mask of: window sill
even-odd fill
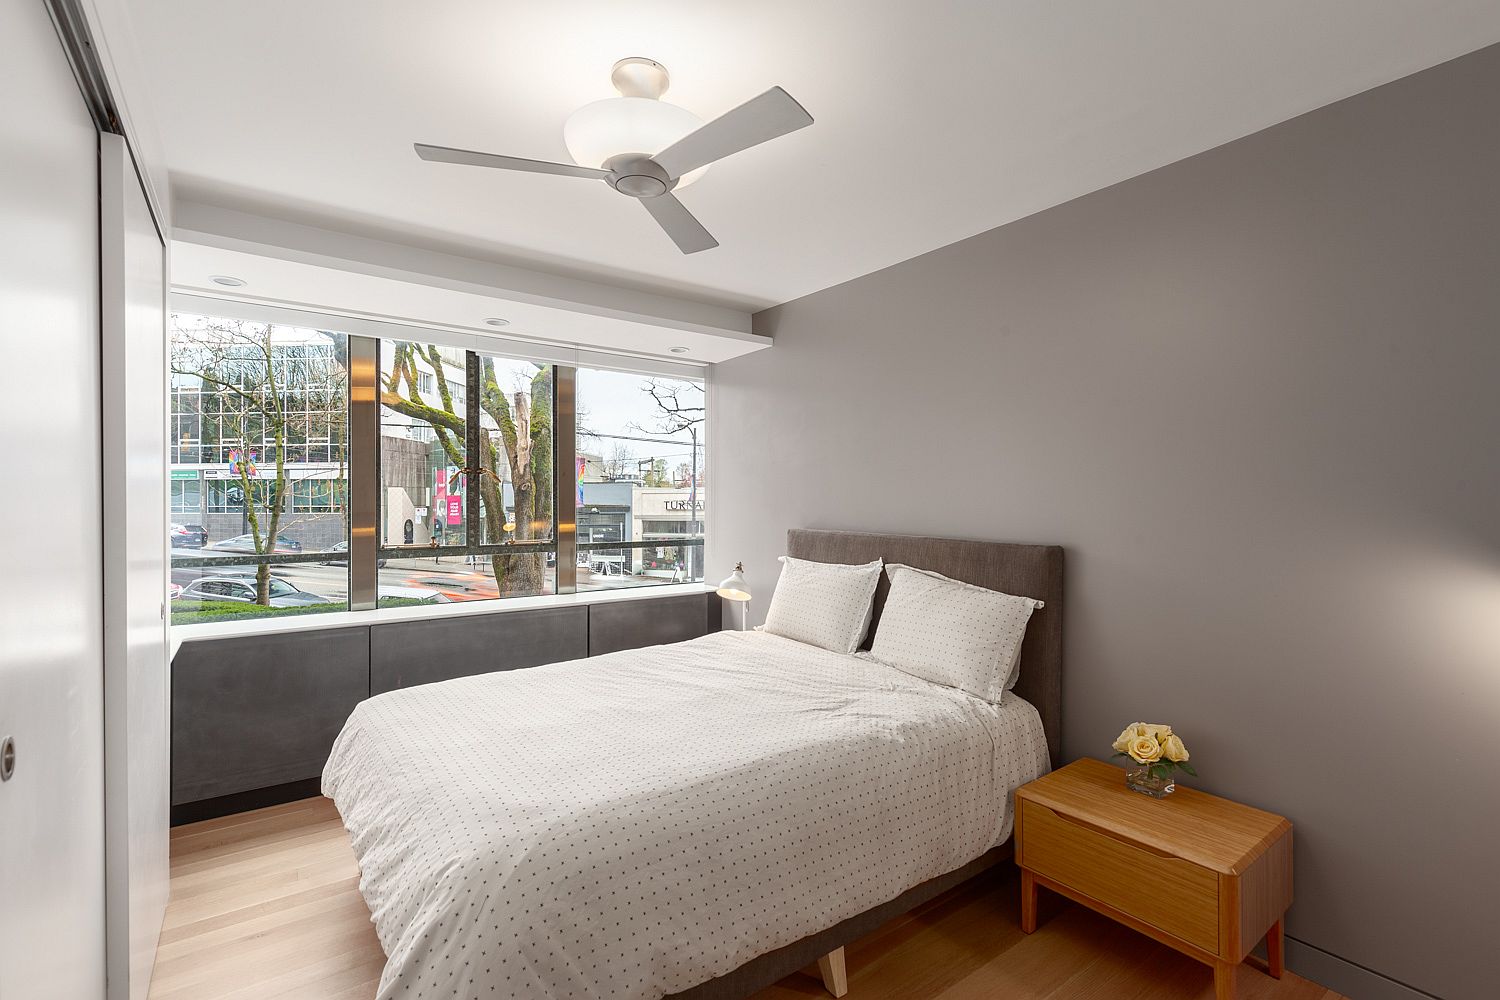
[[[295,616],[280,619],[272,617],[170,627],[171,651],[173,657],[182,643],[189,641],[374,625],[417,620],[431,620],[482,614],[493,614],[544,608],[565,607],[710,593],[716,589],[701,582],[584,592],[574,594],[495,599],[439,605],[416,606]]]

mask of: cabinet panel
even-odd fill
[[[183,644],[173,662],[172,705],[172,801],[174,805],[319,776],[335,738],[355,706],[369,694],[369,628],[356,627],[189,642]]]
[[[710,595],[706,593],[650,600],[632,600],[615,603],[600,603],[589,606],[589,655],[600,655],[621,650],[682,641],[703,636],[709,629]]]
[[[371,626],[370,695],[400,688],[500,670],[509,670],[581,658],[588,655],[588,608],[584,606],[527,610]]]

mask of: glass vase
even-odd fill
[[[1152,766],[1133,764],[1126,769],[1126,786],[1132,790],[1160,799],[1164,798],[1175,791],[1175,784],[1171,769],[1163,769],[1158,776],[1152,776]]]

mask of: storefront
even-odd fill
[[[634,491],[632,516],[635,539],[668,542],[701,538],[705,531],[705,490],[688,487],[655,488],[651,487],[636,487]],[[636,572],[651,576],[671,575],[690,580],[702,578],[702,546],[664,544],[658,547],[636,550]]]

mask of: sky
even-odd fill
[[[665,445],[632,441],[617,442],[628,448],[636,459],[665,458],[669,472],[678,465],[691,460],[690,435],[686,432],[670,435],[657,431],[662,414],[644,387],[648,381],[645,376],[627,373],[579,369],[577,395],[579,408],[584,414],[582,424],[585,429],[601,433],[616,433],[634,437],[648,437],[678,440],[680,445]],[[578,451],[609,457],[617,441],[609,438],[580,437]],[[702,400],[702,393],[682,393],[683,401]],[[700,428],[699,462],[703,461],[703,434]]]

